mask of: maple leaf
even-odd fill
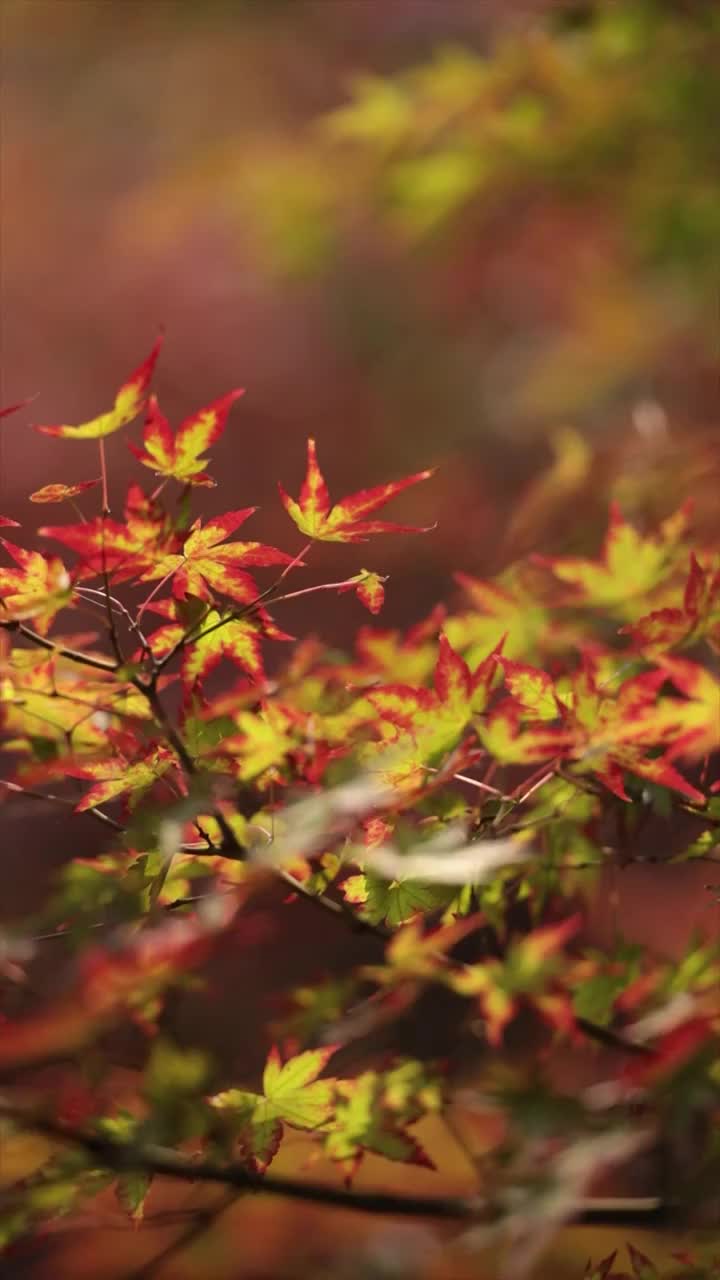
[[[623,617],[636,616],[638,604],[656,589],[674,567],[689,520],[689,509],[687,505],[663,522],[656,536],[642,536],[624,517],[617,503],[612,503],[608,528],[600,557],[598,561],[576,557],[532,557],[533,561],[550,569],[557,580],[572,588],[568,603],[583,603],[592,607],[607,609]]]
[[[290,752],[295,749],[296,743],[290,733],[293,723],[292,718],[283,707],[267,700],[258,713],[243,710],[236,713],[235,719],[239,732],[225,738],[218,754],[225,758],[230,757],[234,763],[234,771],[240,780],[246,782],[256,779],[282,764]]]
[[[351,1179],[365,1153],[377,1154],[388,1159],[431,1169],[435,1166],[414,1135],[408,1132],[408,1126],[439,1109],[440,1096],[438,1087],[419,1062],[402,1063],[388,1072],[366,1071],[355,1079],[337,1081],[332,1125],[324,1142],[326,1155],[344,1167],[347,1181]]]
[[[361,572],[339,589],[339,595],[353,589],[360,600],[373,615],[378,614],[383,606],[385,594],[384,583],[387,579],[375,572],[363,569]]]
[[[418,914],[426,914],[447,905],[454,896],[454,891],[442,886],[426,884],[419,880],[397,878],[391,882],[371,872],[348,876],[340,887],[345,900],[349,903],[360,908],[359,915],[371,924],[385,923],[392,928],[405,924]]]
[[[569,996],[561,990],[553,991],[554,979],[560,967],[560,953],[566,942],[577,933],[581,923],[580,917],[575,915],[559,923],[543,926],[512,944],[502,960],[490,959],[480,964],[457,967],[448,974],[447,982],[458,994],[477,998],[487,1023],[487,1038],[494,1046],[501,1042],[505,1028],[518,1011],[520,997],[530,1001],[544,1017],[561,1030],[571,1030],[574,1022]]]
[[[4,744],[8,749],[37,757],[42,749],[56,757],[65,749],[76,755],[81,752],[98,752],[106,746],[108,729],[118,725],[119,717],[143,719],[150,715],[146,700],[136,691],[111,679],[109,673],[95,671],[92,680],[79,676],[81,668],[58,657],[34,650],[15,648],[0,661],[0,700],[3,706],[5,727],[12,739]]]
[[[41,527],[38,531],[40,535],[53,538],[71,549],[78,556],[80,576],[84,577],[107,573],[114,582],[125,579],[150,569],[158,560],[181,545],[180,537],[158,503],[145,495],[137,485],[131,485],[128,491],[125,506],[125,524],[104,516],[77,524]]]
[[[499,762],[511,764],[534,763],[557,757],[571,759],[579,771],[594,771],[608,788],[621,799],[628,800],[623,781],[623,769],[676,791],[701,804],[705,797],[674,768],[670,752],[658,757],[647,754],[654,748],[668,745],[680,724],[684,705],[678,700],[658,698],[658,691],[666,679],[663,670],[645,672],[624,682],[615,695],[599,684],[590,654],[586,654],[582,668],[559,693],[546,673],[521,664],[509,663],[506,679],[516,693],[501,703],[477,729],[483,745]],[[548,723],[553,698],[555,703],[556,723]]]
[[[527,589],[516,572],[510,571],[494,581],[477,579],[463,572],[453,575],[474,608],[448,618],[444,628],[455,649],[462,650],[469,664],[475,663],[504,638],[504,651],[511,659],[531,654],[545,646],[551,635],[550,615],[536,596]]]
[[[1,419],[14,413],[25,407],[37,397],[33,396],[0,409],[0,419]]]
[[[696,1055],[713,1037],[713,1025],[707,1017],[691,1012],[688,1016],[664,1032],[652,1049],[652,1053],[625,1065],[622,1074],[623,1082],[633,1087],[645,1087],[680,1069],[685,1062]]]
[[[162,658],[176,648],[187,637],[197,633],[195,638],[188,639],[182,646],[181,678],[187,691],[203,681],[223,658],[231,660],[259,684],[265,679],[261,646],[262,637],[287,641],[293,638],[278,628],[266,610],[259,606],[252,618],[240,619],[213,609],[207,609],[191,597],[188,601],[172,600],[159,601],[149,606],[152,611],[170,620],[147,638],[155,658]]]
[[[84,812],[119,796],[129,793],[133,801],[146,791],[172,766],[178,763],[173,751],[161,744],[151,744],[138,755],[137,748],[132,758],[127,751],[118,752],[117,756],[82,763],[62,762],[62,770],[64,775],[92,781],[93,785],[76,806],[75,812]]]
[[[708,670],[701,665],[684,659],[668,655],[657,659],[660,668],[680,691],[686,695],[687,701],[665,700],[663,709],[667,727],[665,732],[672,733],[674,740],[667,755],[669,761],[678,757],[689,759],[699,759],[720,749],[720,681]]]
[[[392,985],[400,981],[423,979],[429,980],[437,978],[448,963],[448,952],[462,939],[485,924],[484,916],[478,915],[428,928],[417,914],[395,930],[386,947],[383,966],[364,966],[363,975],[384,986]]]
[[[255,1172],[264,1173],[277,1152],[283,1135],[284,1126],[306,1131],[313,1131],[323,1126],[331,1117],[335,1082],[331,1077],[319,1081],[318,1077],[335,1051],[335,1046],[307,1051],[283,1063],[275,1046],[269,1054],[263,1074],[262,1094],[233,1088],[210,1097],[210,1103],[227,1118],[249,1168]]]
[[[567,753],[575,741],[575,735],[565,727],[543,723],[528,723],[523,716],[522,708],[511,700],[503,702],[489,714],[487,718],[475,726],[483,746],[496,761],[505,764],[536,764]]]
[[[360,663],[349,670],[346,676],[354,682],[377,684],[379,676],[389,680],[420,684],[425,681],[435,667],[437,656],[437,636],[445,621],[445,609],[439,606],[429,617],[413,627],[404,636],[399,630],[382,630],[366,626],[359,629],[354,643]]]
[[[298,528],[305,536],[324,541],[353,542],[365,541],[372,534],[399,532],[426,532],[430,529],[378,521],[369,521],[364,518],[381,507],[394,496],[407,488],[428,478],[433,474],[433,470],[426,470],[387,484],[353,494],[331,507],[327,485],[317,463],[315,440],[309,437],[307,448],[307,471],[298,501],[291,498],[280,483],[279,490],[284,507]]]
[[[383,721],[394,726],[399,733],[412,735],[422,759],[436,755],[454,746],[463,730],[475,714],[485,708],[496,673],[495,653],[488,655],[473,673],[466,662],[453,648],[445,634],[441,633],[432,689],[397,684],[381,685],[368,691],[365,698],[375,709]]]
[[[711,644],[720,644],[720,568],[702,567],[694,554],[691,554],[689,574],[685,584],[681,606],[656,610],[638,619],[635,623],[621,628],[620,634],[630,634],[635,648],[652,657],[669,649],[685,646],[707,636]]]
[[[200,456],[223,434],[230,408],[245,392],[237,388],[185,419],[173,437],[167,418],[161,413],[155,396],[150,396],[143,436],[143,449],[129,442],[129,447],[139,461],[159,475],[175,479],[182,483],[198,486],[214,486],[215,482],[204,470],[207,461]]]
[[[0,567],[0,620],[13,621],[32,620],[40,634],[46,634],[56,614],[70,603],[72,596],[72,581],[66,567],[58,557],[45,557],[40,552],[26,550],[1,537],[0,543],[16,563],[17,568]]]
[[[387,784],[402,792],[406,803],[412,790],[426,785],[427,765],[435,763],[459,746],[464,731],[486,704],[497,670],[493,654],[488,655],[473,673],[445,636],[441,635],[432,688],[395,684],[373,686],[342,715],[337,718],[340,735],[364,724],[375,736],[360,747],[359,756],[367,767],[381,770]]]
[[[105,437],[131,422],[141,411],[145,402],[145,394],[150,383],[162,342],[161,336],[156,342],[149,356],[130,376],[118,391],[112,409],[94,419],[77,426],[68,425],[36,426],[36,430],[48,435],[57,437],[81,439]]]
[[[519,662],[514,662],[502,656],[497,659],[502,667],[506,683],[517,705],[523,712],[540,720],[556,720],[563,709],[559,703],[553,680],[545,671]]]
[[[100,478],[76,483],[71,485],[58,484],[49,484],[34,492],[30,496],[30,501],[37,503],[56,503],[71,499],[95,487],[101,483]]]
[[[254,580],[245,570],[246,566],[290,565],[294,558],[275,548],[256,542],[238,542],[220,546],[257,508],[248,508],[229,512],[211,521],[202,528],[198,520],[186,536],[181,552],[164,555],[142,575],[141,581],[173,577],[173,595],[181,599],[191,595],[203,600],[212,600],[212,590],[217,591],[241,603],[250,603],[258,597],[258,591]]]
[[[527,490],[521,495],[510,517],[505,540],[506,545],[512,552],[521,544],[526,548],[547,530],[550,519],[555,512],[568,504],[586,484],[590,476],[594,459],[592,449],[582,434],[574,429],[566,427],[554,431],[549,438],[554,457],[548,469],[532,480]]]

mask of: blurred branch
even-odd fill
[[[183,1182],[201,1182],[229,1187],[238,1192],[253,1192],[353,1211],[392,1216],[436,1218],[458,1222],[496,1223],[503,1215],[499,1202],[480,1196],[419,1196],[388,1192],[360,1191],[315,1181],[252,1173],[243,1165],[235,1163],[221,1164],[195,1158],[161,1146],[128,1143],[62,1125],[35,1112],[15,1106],[0,1098],[0,1115],[54,1140],[80,1149],[101,1168],[118,1173],[141,1172],[153,1177],[164,1177]],[[659,1197],[579,1199],[568,1219],[575,1225],[618,1226],[650,1229],[673,1225],[673,1205]]]

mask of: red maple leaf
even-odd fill
[[[256,509],[251,507],[226,513],[202,527],[198,519],[188,533],[181,552],[164,555],[142,575],[142,581],[173,577],[173,595],[181,599],[189,595],[205,600],[211,600],[213,591],[224,594],[241,603],[248,603],[257,598],[258,592],[254,579],[245,570],[246,566],[288,565],[294,558],[276,548],[256,542],[238,542],[220,546]]]
[[[222,434],[232,405],[245,392],[237,388],[185,419],[174,436],[166,417],[160,411],[156,396],[150,397],[143,436],[143,449],[129,442],[129,447],[141,463],[160,475],[191,485],[214,486],[215,482],[204,470],[205,460],[200,457]]]
[[[405,489],[430,477],[434,471],[425,470],[397,481],[354,493],[332,507],[326,483],[317,463],[315,440],[309,437],[307,449],[307,467],[306,476],[297,501],[289,496],[283,487],[279,485],[280,495],[286,510],[300,531],[309,537],[320,540],[346,542],[364,541],[371,534],[398,532],[427,532],[430,527],[423,528],[380,521],[369,521],[364,518],[381,507],[391,498]]]
[[[160,336],[147,358],[129,377],[118,390],[112,409],[87,422],[77,426],[63,424],[47,426],[37,425],[36,430],[51,436],[81,439],[105,437],[132,421],[141,411],[145,402],[145,394],[150,383],[162,342]]]
[[[80,576],[86,577],[106,572],[113,580],[121,580],[149,570],[158,560],[181,546],[181,540],[163,510],[151,499],[145,496],[139,486],[133,484],[128,492],[125,508],[125,523],[103,516],[77,524],[57,526],[45,526],[39,529],[39,534],[58,540],[76,553],[79,559]]]

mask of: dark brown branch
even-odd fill
[[[197,773],[196,764],[177,730],[172,723],[163,705],[158,693],[155,676],[148,682],[136,677],[132,682],[135,688],[146,698],[158,725],[163,730],[168,742],[175,752],[186,775],[190,778],[195,777]],[[246,851],[237,839],[230,825],[220,811],[215,811],[213,815],[222,833],[224,848],[232,853],[226,851],[225,856],[232,856],[236,859],[245,859]]]
[[[652,1057],[654,1052],[650,1047],[643,1043],[629,1040],[620,1033],[584,1018],[580,1017],[575,1019],[575,1024],[584,1036],[608,1048],[633,1056]]]
[[[12,631],[16,631],[36,645],[64,657],[70,661],[96,669],[114,673],[118,670],[117,666],[113,661],[88,654],[63,645],[59,645],[36,632],[25,624],[17,621],[0,621],[0,627]]]
[[[393,935],[393,931],[380,924],[374,924],[347,908],[341,903],[324,894],[317,895],[310,893],[288,873],[280,871],[281,878],[308,901],[344,920],[352,929],[367,931],[387,942]],[[644,1044],[626,1039],[623,1034],[579,1016],[575,1021],[576,1028],[586,1037],[606,1047],[629,1055],[647,1057],[652,1056],[653,1050]]]
[[[103,1168],[120,1174],[132,1171],[183,1182],[215,1184],[233,1188],[240,1192],[253,1192],[353,1211],[393,1216],[435,1218],[459,1222],[492,1223],[502,1217],[502,1206],[486,1198],[477,1196],[419,1196],[377,1191],[361,1191],[315,1181],[254,1174],[242,1165],[200,1161],[163,1147],[134,1145],[67,1127],[37,1115],[25,1113],[0,1101],[0,1113],[54,1140],[72,1145],[83,1151]],[[620,1199],[580,1200],[569,1219],[576,1225],[606,1225],[645,1228],[673,1225],[673,1206],[656,1196],[642,1199]]]

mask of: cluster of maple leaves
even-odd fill
[[[87,945],[65,998],[1,1026],[0,1071],[24,1071],[93,1042],[118,1017],[129,1014],[153,1033],[166,985],[202,962],[220,933],[235,928],[258,882],[281,875],[294,899],[304,896],[386,939],[384,963],[297,993],[258,1090],[233,1085],[212,1093],[206,1066],[157,1043],[146,1072],[140,1116],[87,1107],[96,1130],[135,1140],[196,1141],[259,1174],[268,1169],[287,1127],[307,1132],[350,1179],[365,1152],[409,1163],[432,1163],[413,1128],[421,1117],[443,1112],[445,1088],[433,1071],[410,1059],[345,1080],[326,1075],[336,1048],[318,1046],[372,986],[372,1017],[386,1017],[435,983],[461,995],[483,1020],[489,1044],[500,1047],[508,1025],[527,1007],[574,1042],[590,1031],[618,1034],[638,1010],[661,1011],[682,992],[683,1015],[662,1023],[617,1085],[619,1098],[647,1089],[706,1054],[718,1029],[720,954],[699,946],[684,971],[627,947],[608,957],[581,948],[579,917],[570,909],[549,924],[542,916],[549,899],[562,902],[572,872],[630,852],[608,844],[608,814],[686,811],[703,827],[678,857],[710,857],[720,821],[720,553],[694,543],[689,505],[654,529],[638,530],[615,505],[598,559],[532,556],[488,582],[458,573],[459,609],[440,607],[405,633],[363,624],[352,654],[340,659],[313,636],[296,644],[282,628],[282,601],[315,590],[353,591],[374,616],[383,606],[384,578],[364,568],[336,584],[307,584],[313,541],[360,543],[375,534],[429,531],[374,518],[385,502],[433,474],[427,470],[332,503],[310,439],[306,473],[297,500],[280,487],[281,502],[306,544],[294,552],[234,537],[256,510],[242,507],[203,522],[190,516],[192,487],[213,485],[205,455],[221,435],[242,392],[232,391],[172,428],[149,389],[161,343],[120,389],[111,410],[85,424],[38,427],[45,435],[99,442],[101,478],[43,487],[30,501],[72,504],[76,519],[39,529],[42,545],[60,544],[64,552],[26,549],[4,536],[0,583],[0,727],[7,764],[3,797],[46,795],[105,824],[116,837],[114,850],[91,862],[73,859],[41,920],[56,931],[133,925],[109,946]],[[145,412],[142,445],[129,447],[155,478],[153,489],[131,485],[119,520],[110,514],[102,440]],[[463,935],[489,927],[502,945],[481,961],[462,963],[455,950]],[[497,1150],[507,1179],[519,1160],[523,1126],[510,1124]],[[160,1080],[195,1105],[190,1125],[158,1099]],[[119,1179],[124,1202],[139,1213],[148,1181]],[[10,934],[0,957],[8,982],[23,979]],[[531,928],[516,934],[509,907],[528,903]],[[15,1232],[42,1215],[30,1181],[27,1214]],[[78,506],[101,487],[101,511],[93,516]],[[235,669],[234,684],[211,679],[222,661]],[[454,870],[458,848],[474,868],[463,881]],[[431,872],[405,875],[419,850]],[[265,673],[267,645],[276,645],[271,679]]]

